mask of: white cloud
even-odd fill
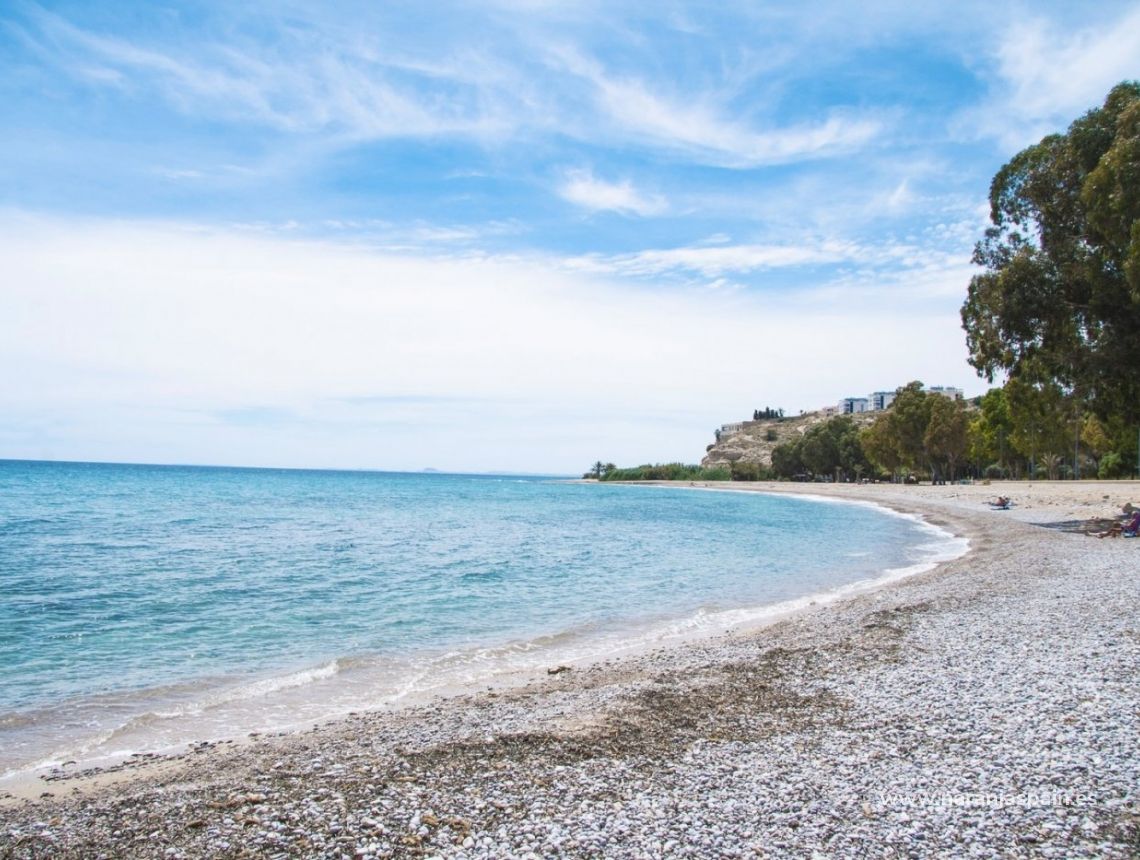
[[[482,258],[445,259],[373,253],[358,247],[172,225],[37,219],[0,216],[0,253],[5,261],[4,314],[0,316],[0,363],[15,370],[0,379],[0,456],[393,468],[497,468],[578,471],[600,457],[617,462],[700,458],[712,427],[767,402],[798,410],[834,400],[842,393],[896,385],[912,377],[969,385],[955,300],[938,305],[900,302],[868,290],[834,293],[816,306],[733,290],[656,292],[558,268],[554,262]]]
[[[995,95],[982,108],[962,116],[958,123],[963,129],[997,137],[1009,149],[1019,149],[1050,133],[1060,131],[1087,110],[1101,104],[1108,91],[1120,81],[1140,77],[1140,8],[1135,8],[1112,21],[1095,15],[1096,24],[1078,29],[1063,29],[1055,23],[1042,18],[1019,18],[1005,32],[995,56],[998,79]]]
[[[43,35],[38,44],[40,51],[59,55],[59,63],[81,77],[121,89],[152,90],[188,114],[221,116],[229,120],[261,123],[291,132],[325,131],[351,138],[413,137],[443,134],[494,136],[513,127],[513,102],[527,88],[493,60],[470,52],[447,63],[422,63],[391,52],[381,57],[373,47],[344,40],[332,41],[318,30],[281,29],[277,43],[250,44],[205,42],[148,47],[127,39],[91,33],[52,13],[40,12],[37,16]]]
[[[911,189],[908,181],[904,179],[890,194],[886,196],[884,203],[885,208],[892,212],[898,212],[906,210],[913,206],[917,198]]]
[[[937,307],[955,316],[971,276],[976,273],[970,262],[969,248],[976,233],[974,221],[939,224],[904,239],[885,239],[876,243],[823,239],[792,244],[766,244],[696,245],[665,249],[651,249],[624,255],[593,254],[562,260],[562,267],[571,272],[636,279],[660,284],[663,280],[713,291],[746,290],[749,283],[770,301],[787,310],[811,315],[821,308],[849,307],[853,313],[879,306],[888,315],[910,316],[919,307],[924,314]]]
[[[662,195],[640,193],[629,180],[612,183],[597,179],[590,170],[572,170],[567,173],[565,181],[558,190],[562,197],[573,204],[592,211],[608,211],[645,216],[659,215],[668,210],[668,202]]]
[[[714,93],[689,94],[683,102],[654,93],[641,81],[634,78],[617,78],[607,73],[599,63],[572,50],[565,49],[552,52],[551,56],[568,70],[593,85],[598,106],[611,125],[644,142],[684,152],[697,159],[727,167],[748,167],[777,164],[851,151],[862,147],[882,131],[881,122],[870,118],[849,118],[835,113],[818,122],[758,131],[723,116],[723,107],[717,104]]]
[[[705,245],[664,249],[650,249],[630,254],[607,256],[595,254],[568,260],[567,266],[587,271],[613,273],[629,276],[652,276],[678,271],[687,271],[711,278],[730,273],[742,274],[758,270],[833,263],[857,258],[859,247],[852,244],[839,242],[820,242],[815,244],[787,245],[742,244],[709,246]]]
[[[833,110],[815,120],[788,125],[773,121],[758,128],[734,116],[730,99],[741,91],[727,71],[712,88],[662,94],[637,77],[618,77],[574,48],[556,49],[506,28],[487,37],[508,39],[510,49],[493,52],[465,46],[427,46],[403,45],[396,34],[380,32],[367,41],[312,20],[293,28],[263,21],[275,30],[275,39],[243,43],[233,27],[226,41],[142,42],[139,37],[111,36],[85,30],[59,15],[42,10],[33,16],[40,32],[25,34],[52,63],[91,83],[134,93],[153,92],[188,115],[218,117],[233,122],[262,124],[295,134],[317,134],[343,141],[457,135],[492,141],[523,133],[558,133],[577,140],[612,139],[682,154],[699,162],[731,167],[770,165],[850,152],[864,146],[883,131],[881,119]]]

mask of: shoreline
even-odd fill
[[[94,846],[125,856],[196,856],[232,851],[241,843],[309,857],[352,848],[367,855],[497,856],[558,850],[571,856],[786,851],[839,853],[856,845],[838,824],[878,844],[930,854],[961,850],[963,838],[987,852],[1018,848],[1041,854],[1125,856],[1140,833],[1133,786],[1140,784],[1135,752],[1140,597],[1134,572],[1140,545],[1068,533],[1057,525],[1113,513],[1140,494],[1135,482],[945,486],[749,484],[708,489],[814,494],[886,505],[968,537],[971,551],[928,571],[761,626],[571,669],[521,686],[441,698],[400,711],[363,713],[297,733],[193,748],[187,753],[36,785],[55,796],[30,801],[8,798],[0,808],[0,856],[82,856]],[[1009,798],[1050,787],[1084,801],[1045,805],[932,803],[930,799],[985,794]],[[135,820],[168,824],[157,843],[130,841]],[[1013,511],[990,511],[981,503],[999,492],[1014,496]],[[1039,725],[1024,715],[1056,715]]]
[[[743,631],[755,631],[805,611],[877,589],[923,572],[967,550],[968,543],[918,517],[876,503],[798,493],[794,497],[813,504],[859,506],[913,524],[930,539],[916,538],[913,560],[897,566],[832,564],[838,583],[791,596],[773,596],[761,602],[699,606],[675,615],[672,610],[591,628],[573,628],[461,650],[439,647],[413,655],[346,654],[332,657],[319,664],[295,665],[247,677],[219,678],[191,693],[192,680],[107,696],[110,705],[135,710],[94,735],[57,738],[50,754],[40,754],[34,763],[14,763],[0,770],[0,804],[6,796],[35,799],[42,791],[42,778],[68,773],[116,771],[131,758],[143,760],[181,758],[195,745],[239,742],[247,736],[287,735],[317,725],[327,725],[355,712],[392,712],[489,688],[512,688],[541,678],[546,670],[564,665],[577,669],[607,660],[635,657],[657,648],[674,648]],[[686,491],[735,492],[731,486],[656,483],[639,485]],[[43,708],[36,720],[52,726],[52,709]]]

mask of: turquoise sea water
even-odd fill
[[[382,706],[419,692],[488,680],[503,672],[600,655],[695,629],[713,629],[762,608],[921,563],[948,547],[928,526],[869,507],[754,494],[567,483],[542,478],[211,468],[0,461],[0,773],[66,757],[93,759],[243,731],[287,726],[356,708]]]

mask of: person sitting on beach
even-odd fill
[[[1136,537],[1140,531],[1140,508],[1133,511],[1131,517],[1124,521],[1115,522],[1105,531],[1089,534],[1095,534],[1098,538],[1122,536],[1129,537]]]

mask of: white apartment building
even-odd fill
[[[825,407],[821,410],[825,416],[833,414],[854,414],[868,412],[882,411],[890,407],[896,398],[896,391],[875,391],[867,397],[847,397],[840,401],[837,407]],[[964,395],[963,390],[950,386],[932,386],[926,389],[928,393],[941,395],[953,400],[963,399]]]
[[[893,402],[896,396],[896,391],[877,391],[872,393],[869,398],[871,411],[881,411],[887,409]]]
[[[926,392],[933,394],[939,394],[953,400],[959,400],[963,399],[964,395],[962,390],[954,387],[946,386],[931,386]]]

